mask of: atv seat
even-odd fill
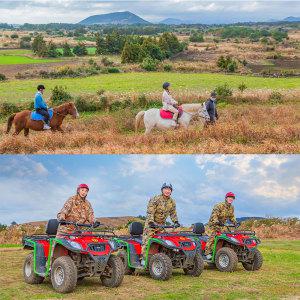
[[[55,236],[57,234],[59,223],[57,219],[51,219],[47,222],[46,229],[46,234],[48,235]]]
[[[142,223],[138,222],[132,222],[129,226],[129,231],[132,239],[141,244],[142,242],[143,227]]]

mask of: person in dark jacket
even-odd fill
[[[48,107],[44,99],[43,98],[43,93],[45,89],[45,86],[43,85],[38,85],[37,89],[38,91],[35,95],[34,103],[34,107],[37,113],[43,116],[45,124],[44,125],[44,129],[48,130],[51,129],[50,124],[50,118],[48,110]]]
[[[211,125],[215,123],[218,118],[217,106],[217,102],[216,97],[217,96],[216,92],[212,91],[210,97],[206,102],[206,109],[209,115],[210,119],[210,121],[208,121],[206,125]]]

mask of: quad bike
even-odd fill
[[[46,228],[46,234],[42,235],[23,236],[23,243],[24,249],[34,250],[26,257],[23,268],[23,273],[25,282],[31,284],[41,284],[48,275],[50,277],[53,288],[60,293],[67,293],[74,290],[78,281],[86,277],[99,276],[103,285],[109,287],[116,287],[120,285],[124,276],[124,266],[122,261],[116,254],[118,250],[118,245],[112,240],[112,236],[103,231],[96,230],[94,225],[78,224],[73,222],[59,221],[55,219],[48,220]],[[59,224],[66,225],[73,225],[75,229],[73,232],[57,234]],[[81,229],[85,227],[86,230]]]
[[[149,272],[152,278],[158,280],[167,280],[171,277],[173,268],[182,268],[185,274],[193,276],[199,276],[202,272],[204,268],[204,263],[201,255],[201,251],[197,248],[197,243],[191,240],[190,238],[182,236],[176,232],[166,232],[165,229],[170,228],[176,228],[173,226],[162,226],[158,225],[156,228],[161,231],[156,233],[153,237],[149,239],[144,258],[144,265],[141,264],[142,252],[142,241],[143,225],[138,222],[134,222],[129,225],[130,236],[120,236],[115,240],[121,245],[123,245],[123,251],[119,252],[124,262],[126,274],[132,274],[137,269],[141,269]]]
[[[231,227],[235,229],[239,226],[231,224],[223,224],[227,229],[227,231],[217,233],[215,237],[214,242],[212,257],[210,260],[206,259],[204,252],[208,238],[208,236],[204,235],[205,231],[204,225],[201,223],[195,223],[192,232],[182,232],[183,235],[192,239],[197,242],[202,251],[201,251],[204,261],[211,267],[215,266],[219,270],[223,272],[233,272],[236,268],[238,262],[241,262],[246,271],[255,271],[260,269],[263,262],[263,258],[261,253],[256,247],[261,243],[260,239],[256,237],[254,231],[249,231],[231,230]]]

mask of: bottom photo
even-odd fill
[[[297,299],[300,295],[299,277],[300,261],[300,155],[54,155],[2,155],[0,159],[0,299],[251,299]]]

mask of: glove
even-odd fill
[[[216,225],[220,226],[224,226],[224,223],[220,222],[216,222]]]
[[[154,222],[149,222],[149,227],[152,228],[158,228],[157,224]]]
[[[179,222],[175,222],[174,225],[175,228],[181,227],[181,226]]]
[[[101,224],[99,221],[96,221],[94,222],[92,227],[95,228],[99,227]]]

